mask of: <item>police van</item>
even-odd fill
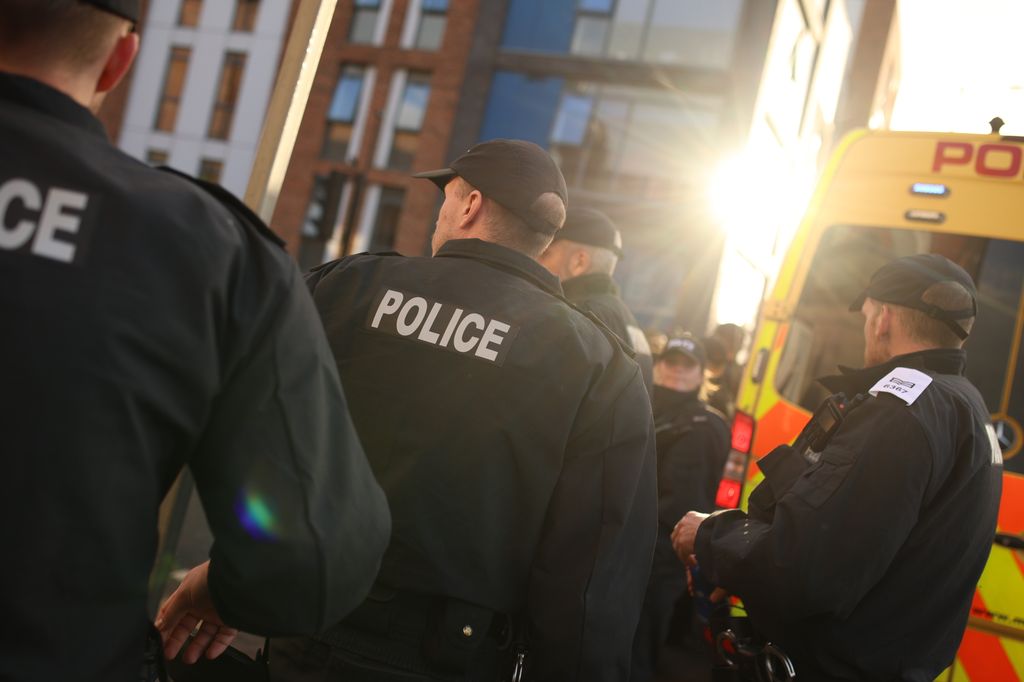
[[[893,258],[924,252],[940,253],[963,266],[977,282],[979,313],[967,346],[967,376],[979,389],[991,411],[1004,462],[1003,495],[992,553],[975,595],[968,627],[955,663],[939,680],[961,682],[1004,682],[1024,679],[1024,455],[1020,455],[1024,438],[1024,356],[1020,352],[1024,319],[1024,138],[988,135],[858,131],[843,140],[822,177],[770,293],[764,300],[739,394],[732,430],[732,450],[717,500],[720,507],[738,507],[761,478],[756,461],[781,443],[793,440],[828,393],[814,379],[835,373],[837,365],[863,366],[863,319],[847,310],[875,270]]]

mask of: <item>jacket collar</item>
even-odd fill
[[[586,298],[594,295],[609,294],[619,296],[619,289],[615,281],[610,275],[601,273],[591,273],[572,278],[562,282],[562,287],[567,297],[572,298]]]
[[[562,288],[558,279],[536,261],[522,253],[497,244],[477,239],[459,239],[448,241],[441,246],[434,257],[447,257],[466,258],[482,262],[517,276],[530,282],[542,289],[559,297],[563,296]]]
[[[855,369],[839,366],[840,374],[821,378],[819,382],[833,393],[843,392],[850,396],[860,393],[865,393],[886,374],[896,367],[905,367],[922,370],[928,370],[936,374],[963,375],[966,365],[966,352],[962,349],[932,349],[894,357],[886,363],[862,369]]]
[[[34,79],[5,72],[0,72],[0,101],[12,103],[58,119],[64,122],[107,139],[106,132],[101,122],[87,109],[62,92]]]

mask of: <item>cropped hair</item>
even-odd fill
[[[91,66],[104,57],[113,45],[114,36],[126,20],[77,0],[0,0],[0,55],[7,59],[28,60],[41,64],[78,68]]]
[[[537,231],[511,211],[492,199],[485,196],[488,206],[487,233],[495,243],[520,252],[532,258],[537,258],[551,243],[553,235]],[[537,199],[532,208],[538,216],[559,227],[564,224],[566,212],[564,201],[556,194],[546,193]],[[464,180],[457,184],[456,197],[462,198],[476,188]]]
[[[962,347],[964,343],[944,321],[931,317],[924,312],[911,308],[897,305],[893,307],[907,335],[914,340],[933,347],[954,349]],[[971,295],[960,283],[949,281],[932,284],[922,295],[922,301],[943,310],[960,310],[972,308]],[[955,321],[969,333],[976,318],[970,317]]]

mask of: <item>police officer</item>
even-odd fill
[[[816,415],[792,447],[782,445],[759,462],[767,478],[751,495],[749,515],[733,510],[710,515],[688,512],[674,531],[673,542],[681,557],[695,552],[702,572],[718,585],[742,598],[756,629],[791,657],[799,680],[932,680],[952,662],[966,623],[974,590],[992,545],[1001,488],[1001,452],[981,396],[963,375],[966,357],[962,347],[976,315],[976,291],[969,273],[940,255],[922,254],[894,260],[877,271],[851,309],[864,313],[865,368],[822,380],[836,394]]]
[[[547,152],[530,142],[495,139],[476,145],[443,170],[419,174],[441,186],[445,195],[432,240],[433,258],[361,254],[323,265],[308,278],[352,405],[354,421],[391,506],[395,527],[375,588],[364,605],[336,627],[314,639],[274,644],[275,679],[354,679],[396,680],[419,679],[478,680],[512,679],[524,665],[529,680],[623,680],[628,674],[631,644],[653,551],[656,507],[653,428],[648,397],[638,368],[616,340],[565,301],[558,280],[535,261],[565,220],[565,180]]]
[[[222,652],[237,627],[256,632],[313,632],[345,615],[368,591],[390,532],[386,502],[360,449],[319,320],[295,267],[272,234],[239,204],[225,207],[199,186],[131,159],[111,145],[92,111],[127,71],[138,49],[138,0],[0,0],[0,319],[0,420],[4,470],[0,480],[0,614],[0,680],[137,680],[152,623],[146,613],[147,581],[157,548],[157,506],[184,464],[190,467],[215,539],[210,560],[189,574],[184,591],[164,610],[161,625],[172,656],[190,631],[197,631],[185,658]]]
[[[723,416],[700,400],[706,358],[703,344],[688,334],[669,341],[654,365],[654,385],[652,400],[656,432],[659,504],[657,541],[652,572],[635,640],[631,677],[632,682],[649,682],[658,668],[665,669],[666,665],[660,654],[669,637],[675,612],[689,629],[693,615],[692,601],[688,598],[685,566],[672,550],[671,535],[674,524],[689,510],[713,511],[717,489],[728,454],[730,435]],[[697,641],[697,657],[705,643]],[[679,671],[678,677],[685,677],[687,671]],[[689,645],[691,637],[680,637]]]
[[[557,232],[551,244],[539,258],[539,262],[561,280],[563,290],[567,298],[582,309],[592,313],[629,345],[641,367],[646,385],[652,387],[652,355],[647,339],[633,315],[621,298],[618,286],[612,276],[619,260],[623,257],[621,234],[612,221],[600,211],[586,207],[569,207],[564,227]]]

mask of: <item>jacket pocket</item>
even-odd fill
[[[838,463],[822,460],[814,465],[797,480],[791,489],[792,493],[813,508],[818,509],[829,499],[842,484],[851,469],[852,463]]]

